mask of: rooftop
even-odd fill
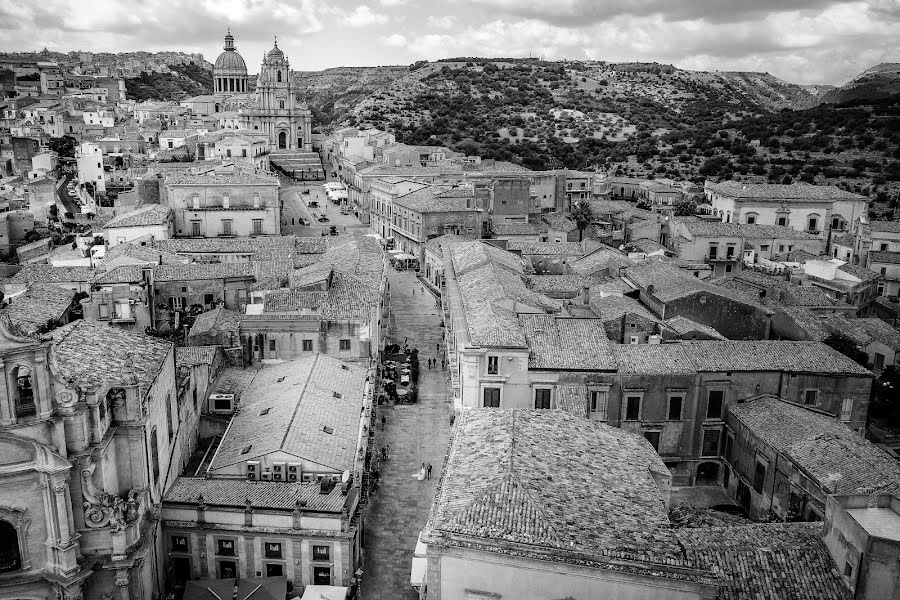
[[[782,239],[787,240],[819,240],[818,236],[799,231],[786,226],[751,224],[727,223],[716,221],[696,220],[698,221],[683,221],[683,227],[695,237],[734,237],[752,240]]]
[[[56,364],[55,372],[59,378],[85,390],[97,390],[105,385],[122,386],[137,384],[148,387],[155,381],[173,347],[171,343],[160,339],[129,331],[103,323],[79,320],[52,331],[53,342],[51,358]]]
[[[241,319],[241,313],[220,307],[209,311],[202,313],[195,318],[194,323],[189,332],[189,338],[209,333],[222,331],[227,332],[233,332],[236,340],[237,338]]]
[[[892,233],[900,233],[900,221],[881,221],[873,220],[868,224],[873,232]]]
[[[858,494],[869,488],[874,488],[877,492],[897,494],[900,490],[900,464],[885,451],[867,440],[830,415],[769,396],[765,396],[735,405],[730,408],[731,415],[744,424],[757,436],[799,466],[829,494]]]
[[[548,315],[525,314],[518,317],[530,349],[529,368],[535,369],[590,370],[599,370],[614,371],[617,366],[601,319],[560,317]]]
[[[245,508],[248,502],[253,508],[269,509],[294,510],[300,501],[304,510],[340,513],[347,498],[341,493],[341,486],[336,486],[327,494],[321,494],[319,484],[303,482],[248,481],[243,479],[227,479],[178,477],[165,495],[163,501],[167,503],[179,503],[196,504],[201,494],[205,505],[212,507],[228,507]]]
[[[364,368],[321,354],[316,354],[261,369],[241,397],[240,410],[234,417],[210,467],[210,472],[274,452],[281,451],[335,472],[353,469],[356,456],[361,413],[368,374]],[[250,451],[243,452],[249,445]]]
[[[507,245],[508,251],[517,251],[525,255],[564,256],[580,256],[584,254],[584,250],[581,243],[577,242],[538,242],[510,240]]]
[[[710,191],[734,198],[758,200],[777,202],[794,200],[807,202],[811,201],[830,202],[841,200],[853,200],[865,202],[866,197],[846,191],[831,185],[821,186],[802,183],[790,184],[755,184],[730,181],[719,182],[706,186]]]
[[[472,409],[459,416],[427,527],[446,545],[465,543],[495,551],[565,561],[598,561],[619,560],[680,566],[689,566],[668,520],[663,499],[652,473],[668,474],[664,464],[645,438],[561,411],[489,409]]]
[[[467,206],[467,198],[474,201],[474,197],[470,191],[463,196],[446,195],[441,193],[450,191],[446,188],[428,186],[408,193],[393,200],[394,205],[420,213],[437,212],[453,212],[476,211],[473,201],[471,206]]]
[[[57,267],[41,264],[31,264],[24,267],[9,279],[7,283],[16,284],[51,283],[86,283],[93,282],[95,277],[95,271],[89,267]]]
[[[187,346],[185,347],[175,347],[175,361],[176,367],[202,365],[213,365],[216,355],[220,350],[220,346]]]
[[[7,306],[0,311],[0,315],[8,316],[13,326],[27,335],[33,335],[40,329],[46,327],[49,321],[58,321],[70,307],[75,295],[75,291],[51,284],[34,283],[24,293],[10,300]]]
[[[707,325],[701,324],[682,316],[678,316],[665,321],[665,326],[671,329],[681,336],[693,332],[699,332],[718,340],[727,340],[717,330]]]
[[[163,225],[169,223],[172,211],[169,207],[156,204],[151,204],[117,216],[106,223],[105,228],[132,227]]]
[[[547,229],[534,224],[528,223],[497,223],[491,225],[491,231],[497,236],[524,235],[537,235]]]
[[[273,177],[248,173],[220,173],[210,172],[201,174],[183,173],[176,172],[168,175],[165,180],[165,185],[203,186],[214,185],[256,185],[279,186],[278,180]]]
[[[900,252],[884,251],[871,251],[869,254],[869,261],[872,263],[900,264]]]
[[[579,257],[574,260],[569,261],[569,268],[572,273],[583,276],[595,274],[599,271],[606,270],[611,270],[610,275],[618,275],[618,267],[627,267],[636,263],[617,249],[606,246],[601,246],[601,247],[589,253]]]
[[[713,571],[721,579],[717,600],[850,600],[852,596],[835,568],[829,552],[821,540],[823,529],[822,523],[760,523],[746,525],[679,529],[677,536],[689,556],[700,565]]]
[[[550,213],[542,214],[541,219],[546,222],[549,228],[556,231],[569,232],[577,230],[577,224],[564,213],[558,212],[552,212]]]

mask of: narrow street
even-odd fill
[[[436,354],[436,344],[442,340],[439,311],[434,295],[425,290],[412,271],[399,272],[389,269],[392,308],[395,319],[395,332],[391,340],[402,345],[406,337],[411,348],[418,348],[420,362],[419,401],[414,405],[378,406],[375,454],[386,444],[391,446],[390,460],[381,464],[381,487],[371,498],[367,511],[361,591],[363,600],[397,600],[418,598],[417,594],[410,584],[410,566],[418,535],[427,520],[449,439],[450,427],[450,408],[446,371],[441,370],[440,355]],[[424,462],[433,465],[431,480],[418,481],[414,476]],[[438,361],[436,369],[428,370],[427,359],[436,357]],[[380,423],[382,414],[387,418],[384,431]]]
[[[289,180],[284,177],[279,177],[282,186],[279,192],[283,207],[282,220],[282,235],[315,236],[321,235],[321,231],[329,229],[333,225],[337,227],[339,233],[369,233],[368,228],[362,225],[352,212],[346,216],[341,214],[340,207],[328,201],[324,190],[322,181],[312,181],[303,183]],[[317,216],[323,214],[328,217],[329,222],[320,222],[316,220]],[[318,202],[318,207],[307,207],[310,201]],[[311,224],[306,227],[301,219],[305,220]],[[309,190],[308,195],[302,192]]]

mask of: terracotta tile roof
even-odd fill
[[[732,198],[759,200],[778,202],[794,200],[807,202],[811,201],[830,202],[842,200],[850,200],[867,201],[864,196],[845,191],[835,186],[823,186],[800,183],[794,184],[754,184],[729,181],[707,185],[710,191]]]
[[[799,306],[789,306],[778,309],[780,313],[787,316],[797,326],[802,330],[808,340],[817,341],[821,341],[827,338],[831,332],[825,327],[820,315],[805,307]]]
[[[880,221],[875,220],[870,221],[869,226],[873,232],[894,233],[900,233],[900,221]]]
[[[843,235],[837,236],[832,239],[832,245],[839,245],[853,248],[855,245],[855,237],[852,233],[848,233]]]
[[[89,283],[95,280],[95,271],[89,267],[56,267],[48,265],[31,264],[24,267],[9,279],[7,283],[16,284],[53,283]]]
[[[235,415],[210,467],[210,472],[275,452],[281,452],[321,465],[336,472],[353,469],[357,451],[357,441],[367,375],[367,369],[321,354],[317,354],[276,365],[266,366],[258,372],[240,399],[240,411]],[[248,446],[252,447],[249,452],[241,453]]]
[[[94,390],[106,384],[115,385],[128,385],[135,382],[149,387],[155,381],[173,347],[171,343],[160,339],[128,331],[102,323],[79,320],[52,331],[52,359],[56,361],[58,375],[62,381],[69,381],[85,390]]]
[[[693,332],[700,332],[714,339],[723,340],[728,339],[723,336],[715,329],[707,325],[701,324],[682,316],[678,316],[664,321],[665,326],[671,329],[681,336]]]
[[[588,400],[587,402],[588,391],[586,386],[570,385],[561,385],[556,387],[558,409],[579,417],[587,417],[588,413]]]
[[[553,551],[560,561],[602,561],[616,559],[676,566],[690,566],[667,518],[662,497],[651,472],[667,473],[664,464],[645,438],[561,411],[543,410],[471,409],[459,416],[427,527],[446,545],[462,543],[500,553],[511,543],[519,555],[543,558],[546,551]]]
[[[321,314],[323,319],[332,320],[353,320],[369,322],[373,316],[373,311],[381,299],[380,288],[372,284],[370,279],[366,279],[345,273],[336,273],[328,290],[327,297],[322,306]]]
[[[118,266],[115,259],[128,258],[147,263],[159,264],[182,263],[190,262],[189,258],[173,253],[151,247],[133,243],[124,243],[109,247],[104,257],[101,267],[108,271],[107,265],[114,266]]]
[[[30,286],[25,293],[9,300],[7,306],[0,311],[0,315],[8,316],[13,326],[27,335],[33,335],[41,328],[46,326],[49,321],[58,321],[71,306],[75,294],[73,290],[50,284],[35,283]]]
[[[254,277],[254,265],[250,263],[215,263],[209,264],[195,263],[187,264],[166,264],[157,266],[154,270],[154,277],[157,282],[178,281],[187,281],[217,279],[249,277]]]
[[[526,341],[514,311],[517,302],[535,309],[558,311],[562,303],[527,289],[519,275],[498,266],[494,263],[489,263],[457,276],[457,283],[462,299],[466,323],[472,345],[478,346],[525,347]]]
[[[116,216],[105,224],[104,228],[139,227],[145,226],[162,225],[166,224],[171,220],[172,211],[170,207],[155,204],[151,204],[137,209],[133,211]]]
[[[189,339],[212,332],[232,332],[237,337],[242,316],[239,312],[219,307],[201,314],[196,317],[189,333]]]
[[[445,234],[437,237],[428,239],[425,245],[426,249],[434,253],[439,257],[443,257],[443,244],[451,242],[469,242],[471,240],[455,234]]]
[[[525,280],[528,287],[534,291],[546,294],[581,293],[584,286],[593,286],[605,280],[604,278],[591,275],[587,276],[576,275],[526,275]]]
[[[697,371],[696,366],[688,350],[682,344],[669,343],[656,345],[622,345],[616,344],[611,347],[620,373],[626,374],[649,375],[684,374],[693,374]]]
[[[304,510],[341,513],[347,496],[341,495],[341,486],[336,486],[327,494],[320,494],[320,486],[316,483],[249,481],[241,479],[223,479],[178,477],[165,495],[163,503],[197,504],[199,496],[203,496],[203,502],[209,506],[222,506],[244,508],[248,500],[254,508],[293,510],[297,505],[298,501],[304,504]]]
[[[175,347],[175,361],[176,367],[200,365],[212,365],[216,355],[220,350],[220,346],[188,346],[184,347]]]
[[[821,373],[871,376],[869,371],[825,344],[817,342],[787,341],[686,341],[682,343],[690,353],[696,365],[698,371],[747,371],[764,370],[800,373]]]
[[[250,173],[221,173],[209,172],[200,174],[186,173],[173,173],[168,175],[165,180],[165,186],[187,186],[228,185],[252,185],[279,186],[278,178]]]
[[[653,258],[649,258],[643,262],[625,269],[624,275],[629,280],[663,302],[669,302],[692,295],[706,293],[715,294],[759,309],[764,312],[772,312],[754,299],[743,294],[736,293],[728,289],[712,285],[693,276],[681,269],[664,261]],[[653,291],[649,292],[649,286],[653,286]]]
[[[497,264],[502,267],[516,273],[522,274],[524,270],[522,259],[516,255],[486,243],[478,241],[467,241],[456,242],[450,241],[450,248],[453,268],[457,278],[471,270],[482,266],[490,262]]]
[[[601,319],[560,317],[548,315],[523,315],[518,317],[530,349],[529,368],[534,369],[573,370],[615,370],[617,365]]]
[[[709,221],[700,220],[683,222],[683,227],[695,237],[735,237],[750,240],[771,240],[775,239],[794,240],[818,240],[818,236],[799,231],[789,227],[772,225],[728,223],[717,221]]]
[[[774,277],[748,270],[745,270],[734,276],[727,276],[708,281],[710,285],[734,291],[745,295],[749,298],[758,299],[761,291],[766,291],[765,298],[760,298],[759,303],[767,305],[817,307],[824,307],[828,308],[836,306],[837,302],[821,289],[815,286],[799,286],[782,278]]]
[[[884,251],[871,251],[869,254],[869,261],[872,263],[900,264],[900,252]]]
[[[865,346],[873,342],[879,342],[896,351],[900,351],[900,332],[888,323],[878,318],[849,318],[839,315],[830,315],[822,318],[822,324],[824,328],[833,333],[847,337],[861,346]]]
[[[553,212],[551,213],[546,213],[541,215],[541,219],[546,222],[549,228],[556,231],[566,232],[566,233],[577,230],[577,224],[564,213],[558,212]]]
[[[594,274],[602,270],[611,270],[610,275],[617,275],[618,267],[622,266],[626,267],[635,264],[635,262],[616,249],[610,247],[604,246],[598,249],[569,262],[569,268],[572,273],[582,276]]]
[[[427,187],[410,192],[393,200],[394,205],[420,213],[443,212],[477,212],[473,202],[471,207],[466,206],[466,197],[474,200],[474,196],[470,190],[465,196],[449,196],[441,192],[450,191],[443,188],[433,187]]]
[[[492,233],[497,236],[518,235],[537,235],[541,233],[542,229],[540,226],[529,223],[496,223],[491,226]],[[542,230],[546,232],[546,226]]]
[[[612,295],[603,297],[591,295],[590,306],[599,316],[604,323],[621,319],[625,314],[634,314],[652,321],[659,322],[659,319],[639,301],[631,297]]]
[[[580,242],[535,242],[510,240],[507,245],[508,251],[517,251],[525,255],[558,256],[582,256],[585,252]]]
[[[306,308],[315,309],[320,307],[324,302],[328,294],[326,291],[312,292],[306,292],[287,290],[275,290],[265,294],[264,305],[264,312],[278,312],[295,311]]]
[[[300,239],[299,246],[303,248],[310,248],[312,243],[318,248],[317,253],[324,252],[326,243],[322,238],[315,238],[314,242],[310,243],[304,238],[297,238],[293,236],[261,236],[248,238],[191,238],[160,240],[155,241],[155,248],[177,254],[226,254],[230,253],[241,254],[254,254],[267,250],[280,250],[286,255],[292,254]]]
[[[767,396],[734,405],[729,409],[732,417],[745,424],[753,433],[799,466],[829,494],[859,494],[866,488],[873,488],[880,493],[900,494],[900,464],[885,451],[850,429],[832,416],[772,397]]]
[[[690,557],[719,576],[721,583],[717,596],[719,600],[850,600],[851,595],[835,567],[828,551],[821,540],[823,529],[822,523],[768,523],[735,526],[691,528],[678,530],[677,535]]]

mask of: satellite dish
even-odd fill
[[[348,482],[350,477],[350,473],[349,470],[345,470],[342,475],[341,479],[342,483],[346,483]]]

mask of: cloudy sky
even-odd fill
[[[116,51],[169,49],[203,53],[207,60],[214,60],[221,48],[226,27],[230,26],[252,73],[257,72],[262,53],[270,47],[275,34],[296,70],[315,70],[336,66],[407,64],[416,60],[458,56],[502,56],[666,62],[686,69],[767,71],[793,83],[841,83],[880,61],[900,62],[900,0],[867,0],[848,2],[825,0],[252,0],[0,0],[0,50],[69,50]]]

